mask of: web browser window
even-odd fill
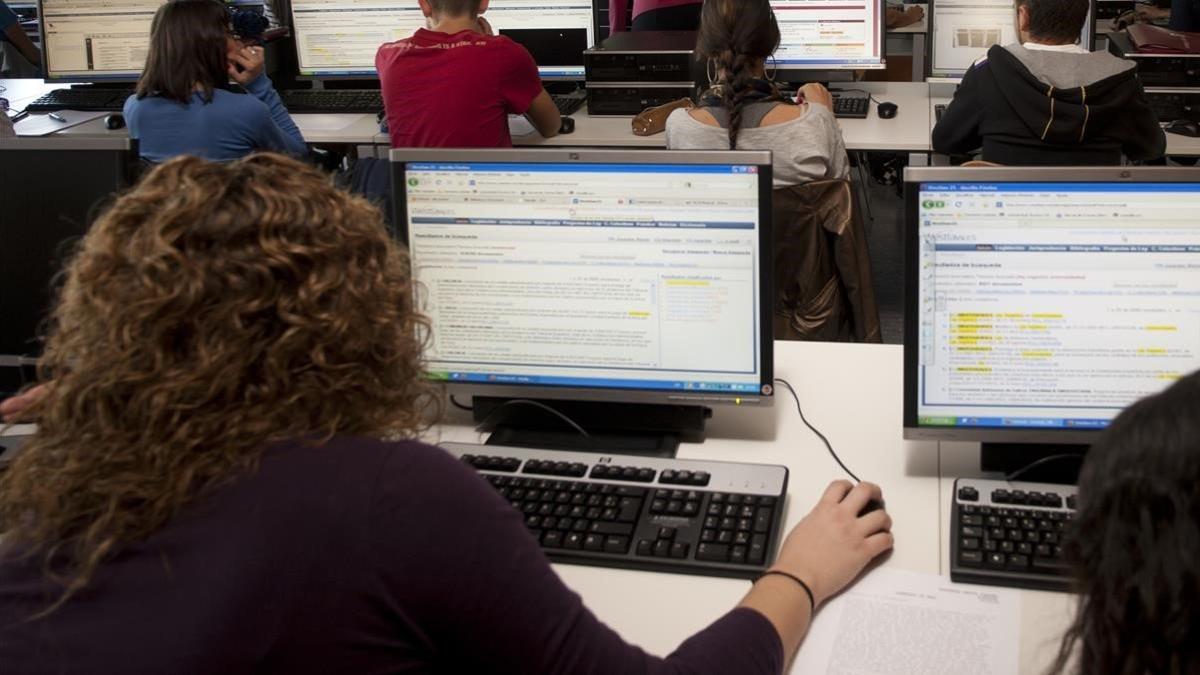
[[[1102,429],[1127,405],[1200,368],[1200,219],[1200,184],[1061,183],[923,183],[919,203],[919,310],[918,423],[930,426]]]
[[[882,3],[877,0],[772,0],[771,5],[781,32],[781,43],[774,55],[777,65],[786,68],[811,67],[815,69],[848,68],[883,67],[882,27]]]
[[[426,21],[417,2],[398,2],[394,0],[292,0],[292,12],[300,74],[308,76],[375,76],[375,54],[382,44],[409,37],[418,29],[426,26]],[[501,34],[513,32],[512,38],[524,44],[523,36],[530,36],[528,47],[538,57],[539,71],[543,77],[574,75],[583,76],[582,51],[594,43],[591,3],[578,0],[493,0],[484,15],[495,31]],[[563,41],[582,46],[567,63],[549,63],[545,57],[556,52],[541,47]]]
[[[448,381],[721,393],[759,393],[761,385],[759,255],[759,179],[756,166],[593,164],[407,164],[405,178],[408,232],[419,303],[433,323],[432,343],[425,353],[434,376]]]
[[[932,43],[931,72],[934,77],[961,77],[979,59],[985,56],[991,45],[1008,45],[1018,42],[1015,3],[1011,0],[933,0],[931,27]],[[1093,44],[1093,23],[1090,13],[1081,30],[1080,44],[1087,49]]]
[[[42,0],[40,14],[43,27],[43,44],[47,66],[47,79],[126,80],[136,79],[143,69],[148,50],[152,19],[157,9],[166,0]]]

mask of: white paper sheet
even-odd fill
[[[15,130],[18,136],[43,136],[58,132],[110,114],[105,112],[64,110],[55,113],[67,121],[63,122],[54,119],[45,114],[32,114],[14,125]]]
[[[358,122],[359,118],[352,115],[339,114],[307,113],[294,115],[293,120],[302,133],[314,131],[322,131],[333,132],[345,130]]]
[[[524,136],[535,132],[535,130],[531,122],[524,115],[508,115],[508,122],[509,130],[511,136]]]
[[[941,576],[878,568],[820,610],[797,656],[791,675],[963,675],[1016,675],[1018,671],[1020,603],[1020,591],[990,587],[956,584]]]

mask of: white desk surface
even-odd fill
[[[895,550],[882,564],[899,569],[948,575],[949,490],[953,483],[937,443],[904,441],[902,437],[902,347],[892,345],[775,342],[775,374],[793,383],[809,420],[828,437],[843,460],[859,477],[881,484],[888,510],[894,520]],[[629,640],[660,656],[672,652],[680,642],[735,606],[750,586],[746,581],[557,564],[555,569],[601,619]],[[777,463],[790,467],[785,528],[790,528],[808,511],[830,481],[846,477],[819,440],[801,423],[787,390],[779,388],[773,409],[716,408],[705,443],[681,445],[679,458]],[[1051,648],[1069,622],[1072,598],[1066,594],[1022,591],[1021,673],[1041,672],[1054,656]],[[463,413],[456,413],[456,423],[440,426],[436,440],[478,442],[481,437],[468,426]],[[950,465],[964,475],[978,475],[978,445],[959,444]]]
[[[886,34],[913,34],[928,33],[929,8],[928,4],[913,3],[895,7],[897,9],[907,9],[908,7],[917,6],[921,7],[923,11],[922,19],[918,22],[910,25],[895,29],[887,29]]]
[[[0,79],[0,87],[5,88],[0,93],[0,98],[8,99],[12,108],[16,110],[22,110],[25,104],[48,92],[62,87],[62,85],[45,84],[41,79]]]
[[[292,116],[307,143],[341,143],[361,145],[375,145],[379,134],[375,115],[367,114],[296,114]],[[108,130],[105,126],[103,117],[65,130],[59,133],[65,135],[89,137],[127,134],[126,129]]]

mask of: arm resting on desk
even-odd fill
[[[300,157],[307,154],[308,148],[299,129],[283,104],[269,77],[263,74],[245,86],[246,90],[266,106],[270,117],[259,124],[257,140],[261,148],[288,153]]]

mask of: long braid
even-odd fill
[[[753,90],[752,84],[753,74],[750,65],[750,60],[745,54],[739,53],[734,55],[727,71],[726,84],[722,91],[728,92],[725,98],[727,109],[729,113],[729,125],[728,132],[731,151],[736,149],[737,136],[741,127],[743,110],[746,98]]]

